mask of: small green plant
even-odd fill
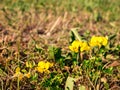
[[[106,81],[105,82],[104,80],[104,84],[101,84],[102,80],[101,79],[107,75],[107,76],[111,76],[113,74],[114,68],[115,67],[108,67],[105,65],[109,64],[102,59],[106,59],[108,53],[110,49],[110,37],[96,36],[92,36],[92,38],[87,40],[81,38],[81,36],[78,36],[77,30],[72,30],[71,32],[73,36],[71,36],[71,41],[69,48],[72,51],[67,53],[69,54],[63,55],[60,53],[62,52],[59,48],[51,47],[49,48],[49,52],[51,59],[55,60],[57,66],[55,67],[58,67],[61,73],[60,77],[59,76],[58,72],[54,71],[53,72],[56,72],[56,76],[50,76],[50,78],[49,79],[45,79],[44,84],[45,85],[52,87],[55,82],[57,87],[58,86],[63,83],[60,82],[64,82],[65,83],[63,80],[66,79],[66,84],[65,90],[71,90],[74,88],[75,90],[75,81],[76,83],[79,79],[77,78],[84,76],[83,80],[84,79],[87,78],[87,83],[89,83],[88,85],[89,89],[94,89],[94,90],[98,89],[99,90],[101,85],[104,85],[107,90],[109,87]],[[83,90],[85,90],[86,86],[82,83],[78,83],[81,84],[76,87],[77,88],[83,88]],[[116,49],[120,48],[117,45]],[[56,80],[55,78],[58,78],[57,81]],[[54,80],[56,81],[50,81],[52,80]],[[64,75],[66,73],[65,77]],[[52,73],[50,74],[53,75]],[[67,71],[65,72],[63,71]],[[48,84],[45,84],[46,83]]]

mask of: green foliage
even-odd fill
[[[35,51],[39,52],[40,54],[43,50],[43,49],[37,45],[35,47]]]
[[[75,36],[73,32],[71,30],[70,35],[70,43],[71,43],[75,40]]]
[[[86,90],[85,86],[81,86],[83,85],[79,86],[79,90]]]
[[[36,73],[30,78],[32,82],[33,81],[37,81],[38,79],[38,74]]]
[[[64,78],[63,74],[51,73],[48,79],[48,77],[45,77],[42,83],[40,84],[44,87],[47,87],[59,89],[61,88],[60,85],[62,85]],[[50,88],[50,90],[51,90],[51,89]]]
[[[52,59],[56,61],[60,61],[59,60],[61,57],[61,48],[57,48],[52,46],[50,46],[48,50],[49,54],[49,59]]]
[[[113,67],[109,67],[111,68],[103,69],[103,71],[105,74],[109,74],[112,75],[113,71]]]
[[[74,78],[70,77],[68,77],[66,81],[65,90],[73,90],[74,84]]]

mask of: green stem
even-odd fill
[[[21,90],[19,88],[19,81],[20,81],[18,76],[17,83],[17,90]]]

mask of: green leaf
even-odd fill
[[[51,46],[50,45],[48,49],[49,53],[49,59],[54,59],[54,48]]]
[[[49,50],[48,49],[49,53],[49,59],[59,60],[61,57],[61,48],[58,48],[51,46],[48,48]]]
[[[94,15],[94,19],[97,23],[98,22],[102,20],[102,16],[100,12],[95,12]]]
[[[115,38],[116,36],[116,34],[112,34],[114,35],[111,35],[108,37],[109,39],[110,40]]]
[[[86,90],[85,86],[81,85],[79,86],[79,90]]]
[[[70,43],[71,43],[75,40],[75,36],[73,32],[71,30],[70,35]]]
[[[75,79],[71,77],[68,77],[66,82],[65,89],[66,90],[73,90],[74,85],[74,81]]]
[[[113,67],[109,67],[111,68],[104,69],[103,72],[107,74],[112,74],[113,72]]]
[[[80,41],[81,41],[81,37],[78,32],[77,29],[78,28],[74,28],[70,30],[74,33],[74,34],[77,40],[78,39]]]
[[[39,53],[42,52],[42,48],[40,46],[36,45],[35,46],[35,51],[38,51]]]
[[[34,81],[38,80],[38,74],[36,73],[35,72],[34,76],[31,77],[31,80]]]
[[[120,44],[119,46],[118,44],[116,49],[119,51],[120,49]]]

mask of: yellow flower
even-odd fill
[[[82,43],[81,41],[76,40],[72,42],[74,43],[71,44],[71,46],[69,46],[70,50],[76,52],[76,53],[79,52],[79,49]]]
[[[83,42],[81,47],[80,50],[81,52],[86,50],[87,51],[91,50],[90,49],[90,48],[87,43],[88,42]]]
[[[41,61],[38,63],[37,71],[41,73],[45,72],[49,72],[49,70],[48,69],[53,66],[53,63]]]
[[[23,75],[26,76],[24,77],[30,78],[31,74],[29,73],[27,73]]]
[[[19,73],[18,76],[19,80],[23,80],[21,79],[25,76],[21,73]]]
[[[106,37],[101,37],[93,36],[90,41],[90,46],[92,47],[97,46],[101,47],[102,45],[105,46],[106,46],[108,42],[108,38]]]
[[[40,61],[38,64],[38,67],[43,68],[45,67],[45,62],[44,61]]]
[[[50,66],[50,64],[51,63],[47,62],[45,64],[45,69],[48,70]]]
[[[98,37],[93,36],[90,41],[90,46],[93,46],[91,47],[95,46],[99,46]]]
[[[13,77],[18,77],[20,81],[22,79],[24,75],[20,72],[20,67],[17,67],[15,71],[15,75],[14,73]]]
[[[37,72],[43,73],[45,69],[45,62],[44,61],[40,61],[38,64],[37,70],[39,71]]]
[[[42,68],[38,66],[37,69],[38,72],[43,73],[44,72],[44,68]]]
[[[30,78],[31,74],[30,76],[30,72],[24,74],[21,72],[19,71],[21,71],[20,68],[21,67],[17,67],[15,70],[15,74],[11,77],[18,77],[20,81],[21,79],[22,81],[23,76],[24,77]],[[26,73],[26,70],[24,68],[22,71],[24,70]]]
[[[106,46],[108,42],[108,37],[102,37],[103,43],[102,41],[102,45]]]
[[[16,73],[19,73],[20,71],[20,67],[17,67],[15,70]]]
[[[69,46],[70,50],[76,52],[76,53],[79,52],[79,48],[81,52],[86,50],[86,51],[90,50],[90,48],[87,43],[88,42],[80,41],[74,40],[76,41],[72,41],[74,42],[70,45],[72,46]]]
[[[45,69],[48,69],[53,66],[53,63],[47,62],[45,64]]]

